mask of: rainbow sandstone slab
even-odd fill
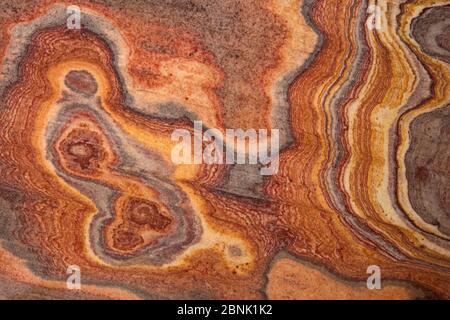
[[[450,299],[450,6],[446,0],[397,1],[347,0],[263,0],[79,1],[81,29],[67,27],[69,2],[48,0],[1,1],[0,7],[0,299],[416,299],[429,298]],[[274,175],[260,176],[258,165],[211,164],[175,164],[171,158],[174,129],[190,130],[197,119],[207,128],[278,129],[280,133],[279,169]],[[68,266],[78,266],[81,273],[81,290],[69,290],[66,285]],[[368,267],[375,265],[381,270],[382,289],[367,289]]]

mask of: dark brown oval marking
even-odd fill
[[[88,96],[93,96],[97,92],[98,88],[97,82],[93,76],[88,72],[84,70],[72,70],[66,75],[64,83],[67,87],[76,92]]]
[[[150,201],[144,199],[136,198],[130,198],[125,205],[124,210],[129,220],[139,225],[143,225],[147,226],[156,231],[160,232],[165,231],[168,226],[172,223],[171,219],[161,213],[161,212],[157,205]]]

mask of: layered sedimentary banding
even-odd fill
[[[80,1],[81,30],[67,28],[67,3],[48,1],[1,3],[0,71],[0,273],[2,298],[252,298],[450,298],[449,127],[449,6],[443,1],[324,1],[320,0],[264,1],[135,1],[128,3]],[[279,171],[271,176],[260,176],[259,165],[207,164],[175,164],[171,158],[171,133],[180,128],[192,132],[194,120],[202,121],[204,128],[280,129]],[[68,290],[65,285],[67,266],[78,265],[82,274],[82,291]],[[384,285],[381,290],[368,290],[365,285],[369,265],[379,265]],[[380,28],[371,28],[372,12],[380,12]]]

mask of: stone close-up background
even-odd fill
[[[450,4],[448,0],[97,0],[64,1],[44,0],[0,1],[0,299],[450,299]],[[174,160],[178,131],[193,136],[192,144],[219,157],[219,142],[228,157],[242,152],[247,162]],[[271,149],[275,171],[261,175],[265,162],[252,161],[253,149]],[[229,128],[259,134],[254,140],[244,138],[243,148],[226,134]],[[191,159],[191,152],[184,148],[183,159]],[[193,128],[200,122],[200,138]]]

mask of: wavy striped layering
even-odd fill
[[[81,11],[81,30],[66,28],[68,1],[40,0],[0,1],[0,299],[54,298],[111,299],[264,299],[385,298],[389,299],[450,298],[450,6],[447,0],[217,0],[76,1]],[[207,128],[278,129],[280,133],[279,172],[262,177],[259,165],[197,164],[173,164],[171,133],[178,129],[190,130],[197,119]],[[81,290],[66,289],[67,267],[76,264],[81,270]],[[382,290],[367,290],[367,267],[380,266]],[[377,6],[379,26],[369,29],[370,5]]]

